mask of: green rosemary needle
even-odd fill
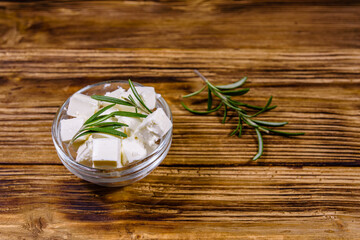
[[[247,81],[247,76],[238,81],[227,85],[220,85],[216,86],[209,82],[197,69],[193,71],[207,84],[199,90],[182,97],[184,98],[188,98],[199,94],[207,88],[208,90],[208,102],[206,111],[197,111],[190,108],[181,102],[182,106],[188,111],[195,114],[204,115],[217,111],[224,105],[224,115],[222,121],[223,125],[226,121],[230,109],[236,112],[238,116],[238,123],[234,131],[230,132],[230,136],[237,134],[239,138],[242,136],[243,122],[250,127],[254,128],[257,136],[258,146],[258,153],[251,159],[255,161],[263,155],[263,143],[262,132],[267,134],[271,133],[286,136],[292,136],[305,135],[301,132],[297,133],[292,133],[274,130],[267,127],[278,127],[286,125],[288,122],[276,122],[264,121],[255,119],[258,115],[276,108],[276,105],[270,107],[272,100],[272,95],[268,100],[264,107],[251,105],[232,99],[233,96],[240,96],[246,94],[250,89],[248,88],[238,89]],[[213,95],[220,99],[220,104],[216,107],[212,109],[213,99]],[[258,111],[250,115],[241,107],[243,107]]]

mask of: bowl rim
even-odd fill
[[[71,97],[78,93],[82,93],[94,87],[107,84],[128,84],[128,81],[124,80],[110,80],[106,81],[103,81],[93,84],[88,85],[80,89],[67,98],[63,103],[58,109],[55,115],[51,129],[52,137],[53,142],[57,151],[61,151],[62,154],[66,156],[67,160],[70,160],[72,164],[79,168],[88,172],[100,173],[104,173],[123,172],[128,171],[139,166],[142,168],[144,164],[146,164],[148,160],[151,160],[153,155],[157,154],[161,150],[166,146],[169,141],[171,141],[172,137],[173,125],[171,128],[162,139],[158,147],[155,149],[143,159],[136,161],[125,166],[119,168],[109,169],[102,169],[90,167],[79,163],[75,160],[71,154],[64,150],[63,145],[60,139],[59,133],[60,123],[60,116],[69,102]],[[164,109],[163,109],[166,114],[169,118],[173,124],[173,116],[170,108],[168,104],[162,96],[156,92],[156,101],[159,101]],[[132,81],[135,86],[147,87],[137,82]]]

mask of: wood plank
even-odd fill
[[[359,209],[360,181],[359,168],[329,167],[305,167],[301,168],[245,166],[239,167],[173,167],[161,166],[140,182],[123,188],[104,188],[87,183],[76,178],[62,166],[46,166],[2,165],[0,172],[0,214],[0,234],[7,239],[15,239],[19,237],[45,239],[82,239],[96,236],[96,239],[142,238],[147,239],[182,239],[186,238],[207,239],[281,239],[285,236],[289,239],[355,239],[359,237],[358,233],[360,213]]]
[[[241,165],[245,164],[266,165],[309,165],[358,166],[360,158],[359,128],[360,124],[359,111],[360,90],[359,65],[359,51],[301,52],[282,52],[270,50],[188,50],[184,51],[172,50],[44,50],[4,50],[0,52],[0,162],[8,164],[18,163],[33,164],[60,164],[51,140],[51,125],[57,108],[73,93],[82,87],[99,81],[113,79],[131,79],[154,87],[169,103],[174,115],[174,124],[173,145],[163,165]],[[201,80],[192,72],[192,68],[197,68],[217,84],[234,81],[245,75],[249,77],[247,85],[252,91],[242,98],[249,103],[263,105],[270,95],[274,95],[274,102],[279,108],[264,114],[262,119],[278,121],[287,120],[291,123],[283,129],[291,131],[306,131],[305,137],[287,138],[276,136],[265,136],[265,152],[263,158],[256,162],[248,163],[256,151],[257,143],[251,130],[246,128],[242,139],[227,136],[236,125],[235,119],[224,125],[220,124],[221,116],[195,116],[184,110],[180,104],[181,96],[202,87]]]
[[[360,186],[359,168],[360,156],[360,78],[359,21],[360,2],[354,0],[270,1],[195,0],[189,1],[75,1],[60,0],[56,1],[0,1],[0,239],[7,239],[269,239],[360,239]],[[73,93],[84,86],[105,80],[128,78],[154,87],[168,102],[174,114],[173,144],[165,161],[152,173],[140,182],[121,188],[103,188],[78,179],[62,166],[57,156],[51,140],[51,125],[57,108]],[[221,126],[221,114],[206,116],[193,116],[181,107],[181,96],[202,87],[202,81],[192,72],[195,67],[216,84],[234,81],[245,75],[249,77],[247,85],[252,91],[241,99],[253,104],[263,105],[271,94],[278,108],[263,115],[263,120],[290,121],[285,130],[306,132],[305,136],[294,138],[265,136],[265,155],[258,162],[249,161],[256,151],[256,139],[250,129],[245,129],[242,139],[227,136],[236,125],[235,118]],[[185,102],[196,108],[206,104],[200,96]]]
[[[311,50],[339,48],[343,49],[360,48],[358,26],[360,5],[358,1],[317,0],[313,1],[270,1],[266,0],[256,1],[226,1],[222,0],[210,1],[172,1],[165,1],[93,1],[1,1],[0,6],[0,44],[2,48],[82,48],[181,48],[185,49],[204,48],[231,48],[235,49],[252,48],[277,49],[304,49]]]

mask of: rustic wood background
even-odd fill
[[[360,1],[319,0],[311,1],[247,1],[203,0],[173,1],[0,1],[0,239],[354,239],[360,239],[360,48]],[[58,158],[52,143],[50,129],[57,108],[75,91],[87,85],[104,80],[128,78],[155,87],[169,103],[174,115],[174,131],[172,147],[166,159],[153,173],[138,183],[122,188],[104,188],[79,180],[64,168]],[[269,96],[273,95],[278,108],[263,115],[263,119],[291,122],[284,129],[291,131],[304,131],[307,135],[295,138],[265,136],[265,155],[257,162],[249,161],[256,151],[257,142],[249,128],[241,139],[226,136],[235,125],[234,121],[221,125],[221,117],[215,114],[207,117],[191,115],[180,106],[181,96],[199,88],[203,83],[193,72],[194,67],[216,83],[234,81],[245,75],[249,77],[247,85],[252,90],[243,98],[250,103],[263,104]]]

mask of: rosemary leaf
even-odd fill
[[[188,107],[182,102],[181,101],[182,106],[187,110],[190,112],[194,113],[195,114],[201,115],[205,115],[216,111],[221,108],[222,104],[221,102],[216,108],[215,108],[208,111],[199,111],[193,110]]]
[[[135,97],[139,102],[147,111],[148,113],[152,113],[152,112],[145,104],[141,98],[141,97],[138,93],[131,80],[129,79],[128,81],[131,89]]]
[[[127,137],[127,134],[124,133],[120,131],[115,130],[111,128],[105,128],[107,127],[102,128],[98,127],[92,127],[94,128],[90,128],[92,129],[88,131],[90,131],[104,133],[113,135],[123,137]]]
[[[229,135],[232,136],[235,134],[236,134],[236,133],[241,127],[241,118],[239,117],[238,123],[236,129]]]
[[[85,125],[91,122],[95,119],[101,114],[107,110],[113,107],[114,106],[116,105],[114,104],[110,104],[112,105],[109,105],[101,109],[90,117],[87,121],[85,121],[84,125],[85,123]]]
[[[254,161],[258,159],[262,156],[263,150],[263,141],[261,133],[256,127],[255,130],[257,135],[258,141],[258,151],[256,155],[254,156],[252,160]]]
[[[243,129],[242,124],[242,119],[243,118],[239,117],[240,125],[239,126],[238,135],[239,139],[242,135],[242,127]]]
[[[221,91],[221,93],[226,95],[233,96],[240,96],[245,94],[251,89],[247,88],[243,88],[245,89],[235,90],[233,90]]]
[[[112,117],[111,114],[107,114],[109,115],[102,115],[94,119],[93,121],[86,124],[84,124],[84,126],[95,125],[104,121]]]
[[[92,131],[79,131],[73,138],[70,143],[70,146],[74,141],[75,143],[75,140],[85,135],[91,134],[96,132]]]
[[[227,107],[225,104],[224,109],[224,118],[223,116],[222,124],[226,124],[225,123],[227,116]]]
[[[280,135],[287,136],[298,136],[306,134],[302,132],[297,132],[293,133],[285,132],[271,129],[264,127],[262,128],[264,128],[270,132]]]
[[[123,111],[114,111],[116,112],[112,112],[111,115],[114,116],[123,116],[127,117],[140,118],[145,118],[148,116],[143,114],[138,113]]]
[[[194,92],[187,95],[183,96],[183,98],[188,98],[196,95],[202,92],[206,87],[206,85],[204,86],[200,89]]]
[[[212,93],[209,87],[208,90],[208,104],[207,109],[208,111],[211,110],[212,106]]]
[[[117,126],[121,127],[123,126],[128,127],[128,125],[124,123],[114,122],[102,122],[104,123],[88,124],[87,127],[97,126],[98,127],[108,127]]]
[[[268,110],[268,108],[272,101],[272,96],[271,96],[266,104],[263,108],[264,109],[262,109],[258,112],[252,115],[251,117],[255,117],[264,112]]]
[[[106,102],[113,103],[121,105],[129,106],[133,106],[133,105],[126,101],[116,98],[107,96],[97,95],[92,95],[91,97],[96,100]]]
[[[241,87],[246,81],[247,79],[247,77],[245,77],[240,80],[234,83],[226,85],[220,85],[216,86],[218,89],[223,90],[229,90]]]
[[[283,126],[289,123],[287,122],[276,122],[262,121],[253,119],[252,121],[260,125],[269,126],[277,127],[279,126]]]
[[[87,131],[90,130],[90,131],[97,127],[104,128],[113,129],[117,129],[122,127],[124,126],[111,125],[109,126],[97,126],[87,127],[83,129]]]
[[[240,101],[236,101],[232,99],[229,99],[229,103],[230,102],[235,105],[239,106],[243,106],[248,108],[251,109],[258,110],[262,110],[263,108],[264,107],[252,105],[239,102]],[[267,110],[268,111],[273,109],[277,107],[276,105],[274,106],[268,107]]]

